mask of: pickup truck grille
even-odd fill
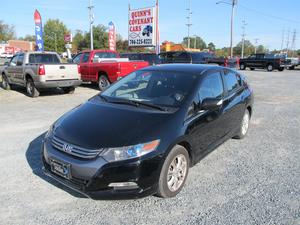
[[[99,153],[103,151],[103,149],[88,149],[77,146],[67,143],[64,141],[54,136],[51,141],[53,147],[58,150],[70,155],[85,159],[91,159],[96,157]]]

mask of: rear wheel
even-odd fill
[[[279,66],[278,71],[280,71],[280,72],[284,70],[284,67],[280,67]]]
[[[98,84],[100,91],[104,91],[110,84],[110,82],[107,77],[106,75],[100,75],[98,80]]]
[[[160,175],[158,187],[158,191],[157,195],[163,198],[167,198],[176,196],[180,192],[184,185],[187,177],[190,163],[189,159],[189,155],[186,149],[182,146],[176,145],[170,152],[164,162]]]
[[[295,66],[291,66],[290,68],[289,66],[289,70],[294,70],[295,68]]]
[[[245,64],[243,63],[241,63],[240,66],[240,70],[245,70],[246,68]]]
[[[2,74],[2,79],[1,86],[4,88],[2,89],[9,90],[11,89],[10,83],[9,85],[8,79],[5,74]]]
[[[269,71],[269,72],[273,71],[273,65],[272,64],[268,64],[267,67],[267,71]]]
[[[252,69],[252,71],[256,69],[254,68],[250,68],[251,71]]]
[[[71,86],[73,87],[66,87],[62,88],[65,94],[73,94],[75,90],[75,87]]]
[[[30,78],[29,77],[26,81],[26,91],[28,96],[31,97],[38,97],[40,93],[39,92],[35,86],[35,85],[32,79]]]
[[[234,136],[234,138],[239,139],[243,139],[246,135],[248,131],[250,120],[250,113],[248,109],[246,109],[241,122],[239,130],[236,136]]]

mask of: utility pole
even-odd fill
[[[191,9],[191,0],[189,0],[189,5],[187,9],[188,13],[188,16],[186,17],[187,19],[187,23],[186,25],[188,29],[188,48],[190,48],[190,27],[192,26],[191,19],[192,12]]]
[[[292,57],[294,57],[295,49],[296,34],[296,32],[297,34],[296,29],[294,29],[293,34],[291,47],[292,53]]]
[[[89,0],[89,7],[88,5],[89,13],[90,29],[90,44],[91,42],[90,47],[92,51],[94,49],[93,44],[93,30],[94,16],[92,10],[95,7],[92,4],[92,0]]]
[[[255,40],[255,55],[257,51],[257,44],[259,39],[257,38],[253,39]]]
[[[245,28],[247,24],[246,23],[244,19],[242,22],[243,25],[242,26],[243,33],[242,31],[242,47],[241,58],[244,58],[244,51],[245,37]]]

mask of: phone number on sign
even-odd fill
[[[129,40],[129,45],[152,45],[152,39],[135,39],[133,40]]]

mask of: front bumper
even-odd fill
[[[45,139],[42,149],[42,153],[43,169],[45,174],[51,177],[60,183],[80,193],[93,199],[123,199],[144,197],[156,193],[160,171],[161,161],[161,157],[159,156],[150,157],[145,159],[131,160],[120,162],[109,163],[100,157],[90,160],[80,159],[58,150],[53,147],[49,139]],[[52,172],[50,164],[50,159],[54,159],[70,165],[71,169],[71,179],[66,179]],[[135,188],[129,187],[110,187],[109,184],[114,183],[119,183],[122,182],[133,182],[137,184]]]
[[[40,89],[54,88],[61,87],[67,87],[76,86],[74,87],[81,85],[82,81],[77,79],[70,79],[68,80],[61,80],[45,81],[41,81],[35,82],[35,86]]]

